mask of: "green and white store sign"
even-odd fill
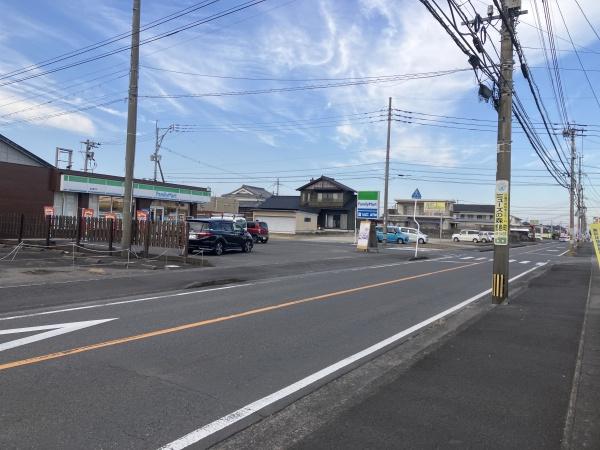
[[[72,192],[87,193],[101,195],[120,196],[124,195],[124,181],[99,178],[91,176],[61,175],[60,186],[61,191]],[[159,186],[141,183],[134,183],[133,197],[138,198],[142,198],[166,200],[195,203],[209,203],[212,192],[180,188]]]

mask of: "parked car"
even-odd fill
[[[494,240],[494,233],[489,231],[482,231],[481,233],[480,231],[481,241],[483,243],[493,242]]]
[[[262,221],[251,221],[247,223],[247,230],[251,235],[254,241],[254,242],[258,242],[267,243],[269,239],[269,235],[268,224]]]
[[[417,242],[417,239],[420,244],[424,244],[428,242],[428,235],[422,233],[416,229],[415,228],[401,227],[400,226],[400,231],[403,233],[407,234],[409,238],[409,242]]]
[[[398,227],[392,226],[388,226],[387,229],[387,237],[386,235],[387,242],[392,242],[400,244],[405,244],[409,242],[409,236],[401,231]],[[384,237],[383,228],[382,226],[376,226],[376,234],[378,242],[382,242]]]
[[[559,238],[559,242],[569,242],[569,235],[565,233],[561,233]]]
[[[476,243],[483,242],[483,237],[479,230],[461,230],[460,232],[452,235],[452,240],[455,242],[472,242]]]
[[[245,252],[251,252],[253,248],[253,240],[251,235],[243,228],[235,222],[229,219],[194,219],[188,221],[190,230],[188,240],[188,249],[189,253],[203,249],[207,249],[211,251],[216,255],[220,255],[229,250],[236,249]]]

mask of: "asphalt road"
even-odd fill
[[[158,292],[139,297],[109,298],[90,303],[71,303],[63,308],[25,310],[17,305],[0,315],[0,448],[120,448],[157,448],[175,441],[173,448],[183,448],[201,439],[198,445],[203,446],[234,431],[236,427],[289,402],[370,356],[357,353],[373,346],[371,354],[393,344],[389,337],[406,336],[435,316],[470,299],[483,297],[490,286],[491,252],[464,251],[452,252],[440,251],[424,262],[364,260],[360,266],[343,265],[306,273],[282,274],[220,287]],[[511,277],[523,275],[559,258],[566,248],[564,243],[550,243],[511,250]],[[32,293],[22,286],[23,302]]]

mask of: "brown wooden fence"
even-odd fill
[[[120,242],[122,235],[122,220],[118,219],[72,217],[68,216],[28,216],[21,214],[6,214],[0,216],[0,239],[14,239],[20,241],[29,239],[44,240],[48,242],[58,239],[63,239],[79,243],[83,242],[106,243],[111,247],[113,243]],[[134,220],[132,224],[132,245],[142,245],[146,248],[151,247],[174,248],[183,248],[185,243],[186,229],[186,223],[155,222]]]

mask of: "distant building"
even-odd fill
[[[455,202],[451,200],[435,199],[417,200],[416,205],[416,217],[422,229],[432,232],[441,230],[450,230],[452,226],[453,213],[452,208]],[[395,210],[388,211],[388,219],[390,223],[400,226],[414,227],[415,223],[413,218],[415,215],[415,199],[395,199],[396,206]]]
[[[85,207],[94,217],[104,217],[108,214],[118,218],[122,217],[123,207],[124,177],[110,175],[54,168],[56,167],[0,134],[0,209],[0,213],[14,213],[32,216],[43,215],[45,206],[54,207],[54,215],[79,216]],[[134,211],[144,211],[151,220],[162,221],[177,221],[196,214],[199,205],[210,201],[211,193],[209,189],[203,187],[157,182],[134,178],[133,194],[134,202]]]
[[[484,204],[453,204],[453,213],[452,228],[461,229],[471,229],[492,231],[494,226],[494,212],[495,208],[493,204],[488,205]]]
[[[239,207],[239,213],[251,216],[253,210],[261,206],[262,203],[273,195],[273,194],[261,187],[254,186],[243,184],[242,186],[229,193],[222,195],[225,198],[232,198],[238,201]]]
[[[300,196],[272,196],[261,204],[259,208],[253,211],[252,219],[266,222],[269,228],[269,232],[274,233],[292,234],[301,233],[315,233],[317,230],[317,222],[320,210],[300,205]]]
[[[355,229],[356,223],[355,219],[357,199],[355,190],[329,177],[322,176],[316,179],[312,179],[306,184],[297,189],[300,193],[300,205],[318,210],[318,228],[326,230],[342,230],[347,231]]]

